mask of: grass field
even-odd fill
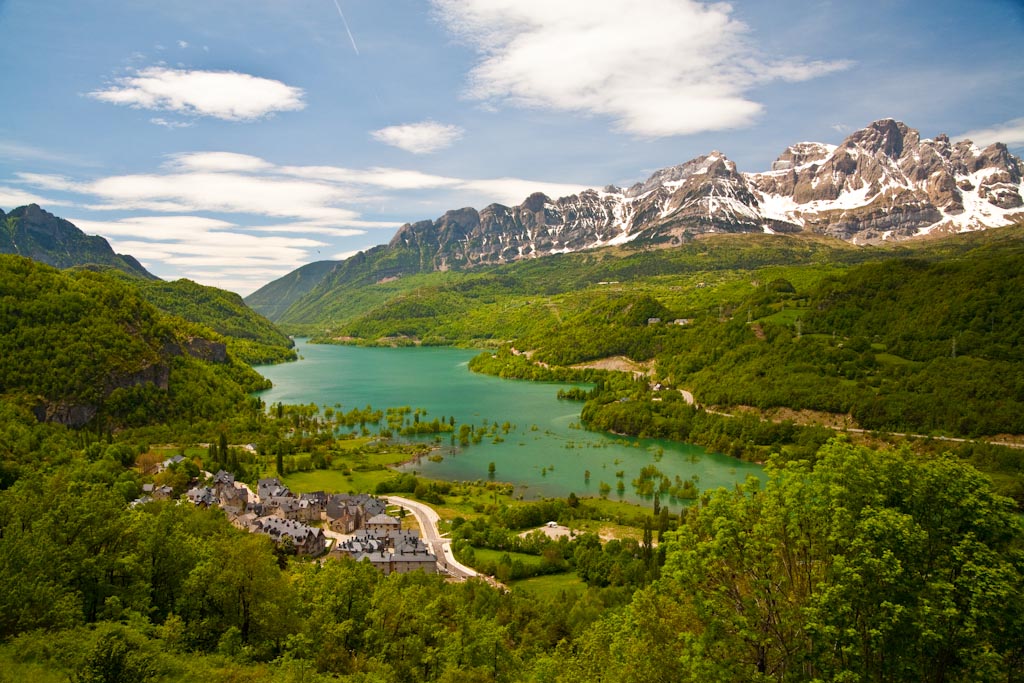
[[[539,556],[522,553],[474,547],[475,556],[478,564],[482,564],[486,562],[491,562],[498,563],[501,558],[507,554],[513,562],[519,560],[524,566],[539,566],[543,559]]]
[[[516,590],[523,590],[542,600],[553,599],[557,597],[563,592],[581,593],[586,589],[586,585],[574,571],[557,574],[553,574],[518,580],[510,583],[510,587]]]

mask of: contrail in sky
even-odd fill
[[[338,0],[333,1],[342,20],[349,38],[352,46],[357,56],[359,56],[359,51],[353,36]]]

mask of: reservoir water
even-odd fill
[[[578,427],[581,403],[557,400],[556,393],[561,385],[502,379],[470,372],[466,366],[477,350],[431,347],[389,349],[310,344],[300,339],[296,343],[301,359],[296,362],[255,368],[275,385],[259,395],[267,403],[317,404],[324,408],[340,404],[345,411],[370,405],[379,409],[402,406],[427,410],[427,418],[454,416],[459,424],[512,423],[509,432],[497,444],[490,438],[453,451],[447,435],[443,435],[439,463],[424,458],[405,467],[431,478],[450,480],[487,480],[489,463],[495,462],[495,480],[513,482],[523,498],[564,497],[571,493],[598,497],[601,481],[612,487],[608,498],[645,503],[630,484],[644,466],[653,465],[670,478],[690,479],[695,476],[698,489],[729,487],[751,475],[762,476],[761,466],[706,451],[702,447],[676,442],[628,438],[585,431]],[[616,488],[620,479],[626,483],[622,495]]]

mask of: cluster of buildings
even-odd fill
[[[245,485],[235,481],[233,475],[222,470],[214,475],[209,485],[190,489],[186,494],[187,500],[198,506],[223,508],[236,527],[269,536],[275,543],[291,545],[299,555],[319,556],[327,552],[328,536],[322,525],[326,524],[336,542],[330,555],[347,555],[358,561],[365,559],[385,573],[402,573],[415,570],[436,573],[436,557],[423,542],[416,531],[402,530],[400,520],[386,514],[386,503],[381,499],[365,494],[329,494],[322,492],[295,494],[275,478],[259,480],[254,497]]]

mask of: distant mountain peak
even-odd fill
[[[116,254],[103,237],[87,235],[71,222],[53,215],[34,203],[14,209],[6,214],[0,209],[0,223],[10,217],[17,219],[13,237],[4,230],[0,230],[0,253],[18,254],[58,268],[68,268],[76,266],[94,266],[114,268],[145,279],[159,279],[150,273],[132,256]]]

